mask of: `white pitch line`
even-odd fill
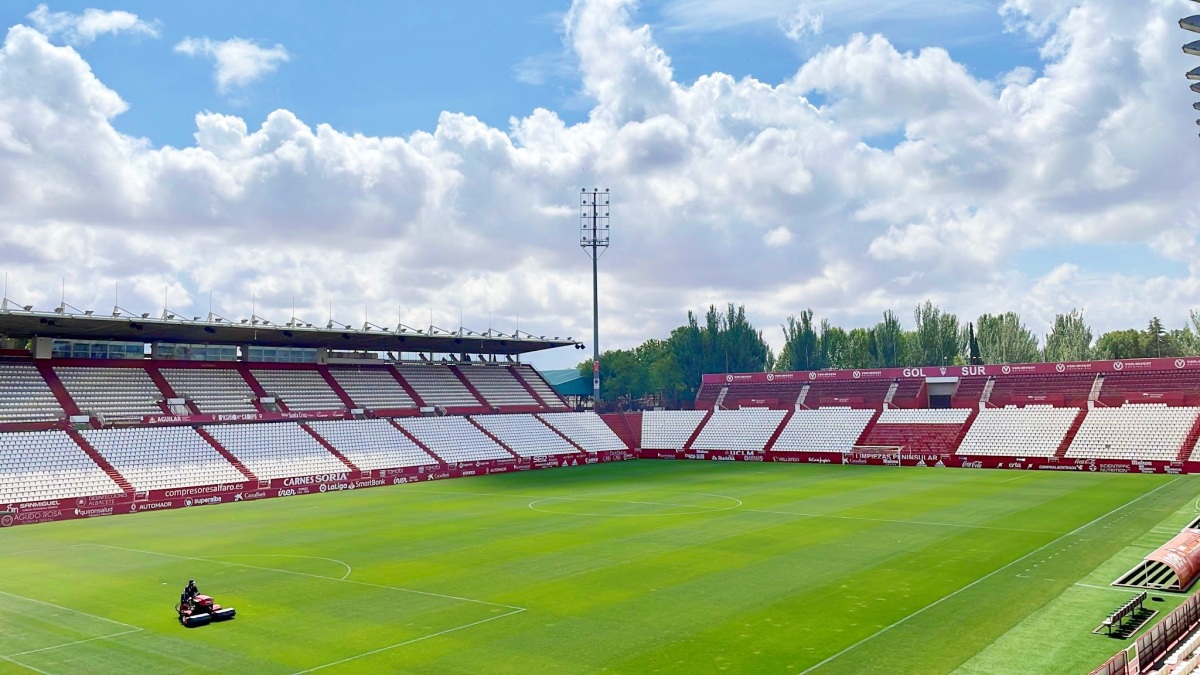
[[[459,626],[385,647],[366,652],[337,661],[325,664],[297,672],[293,675],[300,675],[320,670],[401,647],[489,622],[518,614],[527,610],[521,609]]]
[[[22,668],[44,675],[51,675],[50,673],[29,665],[20,662],[8,657],[0,656],[0,659],[10,662]]]
[[[951,598],[975,586],[1043,550],[1082,531],[1090,526],[1178,481],[1181,477],[1176,478],[1117,507],[1112,510],[1008,563],[986,575],[938,599],[847,647],[799,673],[799,675],[805,675],[825,665],[880,635],[900,625]]]
[[[94,641],[108,639],[143,631],[143,629],[135,627],[131,630],[121,632],[108,635],[100,636],[47,647],[20,652],[3,656],[2,658],[9,659],[19,656],[36,653],[54,650]]]
[[[523,611],[527,608],[469,598],[399,587],[377,584],[349,579],[343,579],[284,569],[264,567],[208,558],[193,557],[161,552],[128,548],[109,545],[91,543],[86,545],[113,549],[136,553],[233,566],[294,575],[402,592],[442,598]]]
[[[521,495],[509,493],[472,493],[451,491],[416,490],[411,493],[422,493],[487,497],[510,497],[542,501],[553,500],[595,502],[640,505],[667,506],[671,507],[703,509],[714,511],[721,511],[728,510],[738,507],[717,507],[689,504],[682,504],[658,502],[600,499],[592,497],[552,496],[540,495]],[[739,507],[742,501],[732,497],[702,493],[677,493],[717,497],[738,502]],[[594,493],[597,494],[624,494],[620,492],[616,493]]]
[[[1100,590],[1113,591],[1119,592],[1127,594],[1133,591],[1129,589],[1125,589],[1108,586],[1101,586],[1077,582],[1074,586],[1089,588]]]
[[[1027,477],[1030,475],[1034,475],[1032,471],[1018,476],[999,481],[999,483],[1007,483],[1022,479]]]
[[[830,514],[807,513],[801,512],[788,512],[769,510],[741,508],[737,510],[744,512],[762,513],[813,518],[820,518],[903,524],[949,527],[956,528],[1019,532],[1026,533],[1053,534],[1064,534],[1058,531],[997,527],[929,521],[923,521],[888,519],[849,516]]]
[[[350,565],[340,560],[322,557],[301,555],[279,554],[225,554],[223,555],[206,558],[206,560],[215,560],[220,558],[243,557],[266,557],[289,558],[312,559],[336,563],[341,565],[346,568],[345,574],[337,580],[342,581],[346,580],[353,571]]]
[[[60,550],[70,548],[75,548],[81,544],[73,544],[69,545],[59,546],[35,549],[0,553],[0,557],[16,556],[20,555],[43,552]]]
[[[452,491],[416,490],[408,494],[425,493],[485,497],[509,497],[534,499],[538,501],[553,499],[576,501],[596,501],[601,502],[669,506],[706,509],[695,513],[730,511],[762,513],[812,518],[822,518],[903,524],[907,524],[1002,531],[1045,534],[1063,534],[1057,531],[996,527],[928,521],[898,520],[799,512],[788,512],[745,508],[741,506],[741,500],[729,496],[704,493],[680,493],[684,494],[699,494],[738,501],[739,505],[735,507],[712,507],[696,505],[683,505],[654,502],[635,502],[575,497],[551,497],[505,493],[473,493]],[[649,514],[653,515],[696,515],[694,514]]]
[[[0,590],[0,595],[4,595],[46,606],[71,612],[92,618],[123,626],[129,628],[134,628],[138,630],[142,630],[140,627],[104,617],[48,602],[35,599]]]

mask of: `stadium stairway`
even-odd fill
[[[493,408],[482,395],[481,393],[464,374],[458,366],[454,365],[448,365],[449,369],[472,395],[478,401],[479,405],[488,410]]]
[[[359,468],[329,442],[307,424],[302,422],[298,425],[311,436],[327,450],[332,455],[354,472],[360,472]]]
[[[953,442],[952,446],[949,450],[950,454],[956,454],[966,436],[979,414],[980,410],[978,406],[974,406]]]
[[[466,416],[465,419],[495,443],[509,453],[514,458],[519,459],[520,455],[500,439],[476,421],[473,416]],[[545,421],[538,417],[539,421],[549,426]],[[462,377],[460,372],[460,377],[465,381],[465,377]],[[479,392],[473,392],[477,397]],[[579,447],[576,445],[572,442],[572,446]]]
[[[684,452],[689,452],[692,448],[693,443],[695,442],[713,416],[714,412],[714,408],[709,408],[706,412],[704,417],[695,429],[683,446],[681,450]]]
[[[568,436],[542,418],[541,414],[535,414],[534,417],[542,424],[547,427],[556,434],[581,453],[586,453],[585,449]]]
[[[412,400],[418,408],[428,407],[424,401],[412,386],[407,382],[396,368],[389,366],[388,370],[397,382]]]
[[[1200,441],[1200,417],[1198,417],[1189,432],[1177,456],[1176,461],[1181,462],[1190,460],[1194,449],[1198,441]]]
[[[543,399],[522,376],[514,366],[507,366],[506,369],[510,374],[526,391],[535,402],[540,406],[547,409],[553,407],[552,403]]]
[[[92,461],[118,485],[126,495],[133,495],[135,491],[131,483],[112,466],[104,456],[100,453],[74,428],[68,428],[67,433]]]
[[[43,361],[35,363],[36,368],[55,397],[60,406],[68,417],[79,416],[83,414],[49,363]]]
[[[876,425],[882,414],[882,410],[875,410],[870,420],[864,428],[862,432],[856,440],[854,445],[864,445],[865,439],[867,439]]]
[[[268,412],[263,406],[259,399],[268,396],[266,391],[253,375],[250,370],[248,363],[239,363],[237,369],[249,387],[255,395],[254,406],[259,412]],[[286,408],[276,400],[280,410],[286,410]]]
[[[149,378],[158,388],[164,399],[181,398],[174,390],[157,367],[147,367],[145,370]]]
[[[772,451],[777,440],[796,412],[794,407],[787,411],[784,417],[763,446],[763,452]]]
[[[1080,409],[1071,425],[1068,429],[1054,456],[1059,459],[1064,458],[1083,422],[1087,414],[1088,409]]]
[[[399,432],[405,436],[417,446],[443,465],[449,465],[446,461],[406,429],[402,426],[393,420],[389,421]]]
[[[258,477],[235,456],[222,446],[207,430],[199,426],[193,427],[198,435],[206,441],[209,445],[232,465],[250,481],[258,481]]]
[[[172,410],[168,401],[172,399],[183,399],[184,397],[177,394],[177,393],[162,374],[159,368],[154,366],[147,366],[145,371],[150,379],[158,389],[163,398],[159,405],[163,412],[169,415],[176,413]],[[199,414],[198,408],[191,401],[185,401],[185,405],[186,409],[189,414]]]
[[[626,445],[630,450],[635,449],[640,447],[636,433],[628,418],[628,415],[637,413],[629,413],[622,412],[618,413],[609,413],[601,414],[600,417],[605,423]],[[640,428],[640,414],[638,414],[638,428]]]
[[[316,370],[321,376],[330,388],[338,397],[347,410],[351,410],[363,407],[356,404],[345,390],[332,374],[327,365],[317,365]]]

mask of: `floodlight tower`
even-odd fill
[[[1200,15],[1194,15],[1180,20],[1179,25],[1184,29],[1196,33],[1200,33]],[[1191,69],[1185,76],[1194,83],[1190,87],[1195,93],[1200,93],[1200,67]],[[1183,51],[1188,54],[1200,56],[1200,40],[1183,45]],[[1200,110],[1200,102],[1192,104],[1195,109]],[[1198,119],[1196,124],[1200,124],[1200,119]],[[1192,0],[1195,2],[1200,2],[1200,0]]]
[[[609,226],[611,194],[608,188],[603,189],[595,188],[589,193],[585,188],[581,190],[580,205],[580,245],[591,258],[593,265],[593,410],[598,410],[600,391],[600,355],[598,335],[598,259],[609,246]]]

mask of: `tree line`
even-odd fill
[[[815,316],[811,308],[788,317],[781,327],[785,345],[777,356],[746,316],[744,306],[729,304],[723,312],[711,305],[702,318],[689,311],[686,324],[673,329],[667,339],[651,339],[632,349],[607,351],[601,354],[602,405],[673,405],[694,399],[704,373],[783,371],[1074,361],[1200,355],[1200,312],[1192,311],[1185,326],[1168,330],[1161,319],[1153,316],[1142,331],[1134,328],[1107,332],[1094,339],[1094,332],[1079,309],[1055,317],[1049,333],[1041,337],[1028,328],[1017,313],[985,314],[966,324],[928,300],[914,308],[911,329],[905,326],[896,312],[888,309],[874,326],[847,329]],[[592,359],[578,365],[581,375],[591,377]]]

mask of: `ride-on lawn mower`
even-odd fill
[[[214,602],[212,597],[205,595],[196,595],[190,601],[176,605],[179,620],[182,625],[189,628],[205,625],[211,622],[228,620],[236,617],[236,611],[233,607],[223,608]]]

